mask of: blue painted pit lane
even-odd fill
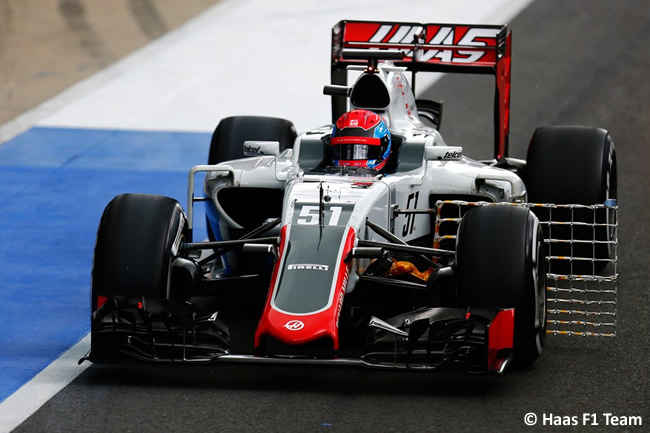
[[[187,174],[192,165],[205,164],[210,142],[210,133],[126,131],[35,127],[0,145],[0,279],[0,403],[4,400],[78,341],[89,331],[89,295],[91,267],[96,230],[104,207],[115,195],[128,192],[156,194],[173,197],[186,207]],[[198,239],[205,234],[205,223],[200,211],[195,219],[195,235]]]

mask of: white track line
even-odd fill
[[[88,334],[75,345],[4,401],[0,406],[0,432],[9,432],[18,426],[87,368],[92,363],[86,362],[78,366],[78,361],[90,350],[90,335]]]

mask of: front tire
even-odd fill
[[[515,308],[514,346],[515,362],[521,366],[532,364],[541,354],[544,348],[546,335],[546,278],[544,248],[542,230],[537,217],[526,208],[514,206],[487,206],[471,209],[463,218],[458,229],[456,260],[457,287],[460,307],[484,307]]]
[[[189,241],[185,216],[180,204],[176,200],[166,197],[142,194],[125,194],[116,196],[105,208],[98,228],[92,274],[92,310],[97,309],[97,300],[99,296],[107,297],[114,296],[143,297],[169,299],[175,296],[171,282],[172,260],[179,255],[181,241]]]
[[[147,361],[166,359],[177,360],[190,356],[214,358],[225,352],[229,345],[227,327],[217,319],[192,323],[193,344],[185,343],[185,327],[206,313],[189,301],[201,279],[197,263],[183,256],[182,243],[191,241],[184,212],[176,200],[166,197],[142,194],[117,195],[106,207],[100,221],[96,240],[92,279],[91,350],[87,358],[93,362],[116,362],[125,354]]]

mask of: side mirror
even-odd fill
[[[280,143],[277,141],[245,141],[243,145],[243,152],[245,156],[278,156],[280,153]]]

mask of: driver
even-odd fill
[[[391,152],[391,134],[380,116],[372,111],[364,110],[353,110],[342,115],[334,125],[330,141],[330,155],[335,166],[342,166],[361,167],[378,171],[386,166]]]

